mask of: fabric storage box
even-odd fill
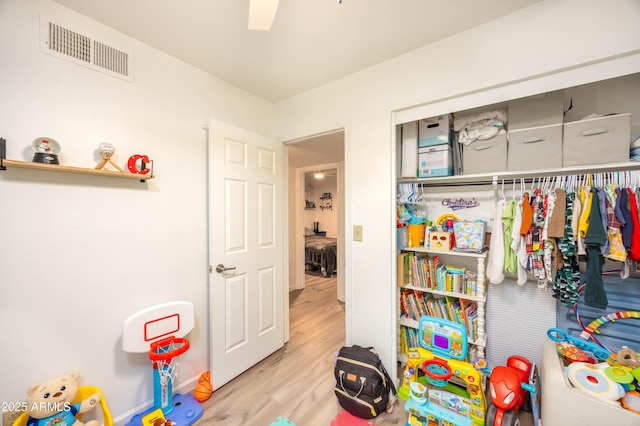
[[[425,147],[434,145],[451,144],[452,140],[453,122],[451,114],[448,114],[435,117],[419,120],[418,129],[418,147]]]
[[[463,146],[463,170],[465,175],[472,174],[498,172],[507,170],[507,134],[501,134],[486,140],[477,140],[468,145]]]
[[[484,247],[486,223],[482,220],[470,221],[463,221],[459,220],[454,222],[455,247],[460,249],[473,250],[480,250]]]
[[[575,166],[624,162],[629,161],[630,139],[631,113],[619,114],[589,118],[564,124],[563,155],[563,166]]]
[[[508,134],[508,151],[507,170],[512,171],[527,170],[543,168],[561,168],[563,164],[562,157],[563,124],[557,124],[526,129],[510,130]]]
[[[446,144],[442,144],[418,149],[418,177],[428,177],[449,176],[453,175],[452,160],[452,150],[450,145]]]
[[[564,115],[564,91],[556,91],[547,93],[510,101],[508,105],[508,127],[509,131],[558,124],[562,124]]]

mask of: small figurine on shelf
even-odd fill
[[[108,163],[115,167],[119,172],[124,173],[124,170],[111,160],[111,158],[115,151],[114,145],[105,142],[100,144],[98,148],[98,152],[102,158],[95,168],[97,170],[101,169]]]
[[[32,148],[34,152],[33,162],[49,164],[59,164],[58,154],[61,150],[60,144],[56,141],[50,138],[41,137],[36,139],[32,142]]]

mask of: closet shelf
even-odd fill
[[[405,285],[401,288],[417,291],[429,293],[438,295],[455,297],[456,298],[474,301],[486,302],[486,292],[482,296],[466,294],[462,293],[439,290],[429,288],[410,285]]]
[[[486,258],[489,252],[486,250],[480,253],[461,251],[449,250],[451,251],[444,251],[432,250],[428,248],[422,247],[404,247],[401,251],[409,251],[426,253],[439,256],[447,256],[447,255],[463,257],[480,258]]]
[[[594,173],[621,172],[635,170],[640,170],[640,162],[630,161],[629,162],[583,166],[577,166],[548,169],[540,169],[521,171],[510,171],[441,177],[425,178],[401,178],[397,179],[397,183],[418,183],[425,186],[453,186],[476,185],[490,185],[499,180],[526,179],[551,176],[568,175],[576,175]]]
[[[155,177],[150,174],[148,175],[125,173],[100,169],[84,168],[69,166],[39,163],[20,161],[14,160],[0,159],[0,170],[3,170],[7,168],[23,168],[28,169],[61,172],[104,176],[117,178],[134,179],[142,182]]]

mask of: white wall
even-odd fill
[[[190,335],[191,347],[183,359],[178,383],[190,385],[209,365],[208,316],[206,131],[202,129],[211,117],[267,135],[273,135],[274,117],[273,105],[46,0],[3,0],[0,4],[0,94],[0,136],[7,140],[7,158],[31,161],[30,141],[42,135],[54,138],[63,145],[62,162],[67,165],[94,168],[94,151],[101,141],[114,143],[119,165],[138,152],[151,156],[156,177],[147,183],[90,176],[18,170],[0,171],[0,323],[2,339],[7,343],[2,356],[0,401],[22,401],[29,385],[78,369],[86,383],[101,387],[115,416],[150,406],[152,395],[152,369],[146,354],[126,355],[121,348],[121,331],[124,318],[147,306],[173,300],[188,300],[195,304],[196,328]],[[42,11],[77,31],[88,31],[105,41],[133,47],[135,58],[135,82],[129,83],[39,52],[39,15]]]
[[[347,342],[376,346],[388,367],[395,370],[395,337],[394,268],[393,264],[395,196],[392,141],[393,129],[392,111],[421,106],[415,119],[492,103],[633,72],[640,71],[639,49],[640,3],[635,0],[619,0],[605,3],[574,0],[546,0],[523,10],[431,45],[285,101],[278,104],[279,132],[284,139],[293,139],[335,128],[346,126],[346,176],[347,236],[352,225],[363,225],[363,242],[348,241],[347,249]]]

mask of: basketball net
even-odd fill
[[[151,344],[151,348],[149,353],[149,357],[153,362],[153,366],[160,378],[161,383],[164,385],[170,380],[172,384],[178,375],[181,356],[189,349],[189,342],[187,339],[171,336],[167,338]]]

